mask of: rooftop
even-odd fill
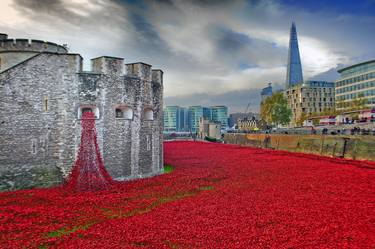
[[[367,64],[374,63],[375,61],[375,60],[371,60],[367,61],[356,64],[340,69],[336,72],[341,73],[342,73],[342,72],[352,68],[354,68],[358,66],[361,66]]]

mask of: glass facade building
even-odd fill
[[[288,54],[287,73],[286,84],[286,88],[288,88],[303,82],[302,68],[301,63],[298,44],[297,34],[296,30],[295,23],[292,23],[292,26],[290,32],[289,49]]]
[[[340,73],[340,79],[336,81],[336,85],[335,89],[336,95],[336,108],[340,110],[344,109],[350,106],[352,100],[358,98],[362,98],[366,100],[366,105],[371,108],[375,108],[375,60],[369,61],[357,64],[338,70],[338,73]]]
[[[192,106],[185,108],[178,106],[166,106],[164,109],[164,132],[171,132],[188,131],[197,132],[199,129],[199,121],[201,117],[211,121],[220,122],[223,129],[228,127],[228,107],[221,105],[213,106],[209,108],[202,106]]]
[[[188,109],[188,123],[189,129],[193,132],[195,132],[199,130],[199,121],[201,117],[203,117],[207,119],[211,119],[211,112],[210,108],[205,107],[201,106],[190,106]]]
[[[221,124],[221,128],[224,129],[228,128],[228,110],[227,106],[219,105],[221,106],[212,106],[210,107],[211,111],[211,120],[213,121],[220,122]]]
[[[187,117],[186,113],[186,109],[178,106],[168,106],[164,108],[164,112],[163,116],[164,120],[164,131],[169,132],[173,132],[184,131],[188,130],[186,117]]]

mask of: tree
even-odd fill
[[[261,119],[265,121],[269,124],[273,124],[276,125],[280,124],[285,125],[289,124],[292,112],[291,111],[288,107],[287,104],[287,100],[282,92],[279,92],[275,93],[271,96],[267,97],[261,104],[260,113]]]
[[[308,119],[308,114],[305,112],[303,112],[300,116],[296,123],[297,126],[302,126],[304,121]]]
[[[272,96],[269,96],[261,102],[260,111],[260,116],[261,120],[263,120],[268,124],[272,124],[271,111],[273,104]]]

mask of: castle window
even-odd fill
[[[99,110],[96,106],[92,105],[83,105],[78,108],[77,118],[80,119],[82,118],[83,113],[89,112],[93,112],[95,117],[95,119],[99,119]]]
[[[149,151],[150,151],[151,147],[151,144],[150,137],[148,134],[146,137],[146,150]]]
[[[123,111],[121,109],[117,108],[115,110],[115,114],[116,118],[123,118]]]
[[[154,120],[154,114],[152,109],[150,108],[146,108],[144,111],[144,119],[148,121],[150,121]]]
[[[92,112],[92,108],[86,107],[87,108],[82,108],[82,114],[88,112]]]
[[[116,118],[120,118],[130,120],[134,119],[133,118],[133,111],[131,107],[127,106],[117,106],[115,110],[115,116]]]
[[[44,97],[43,100],[43,109],[46,113],[49,109],[49,105],[48,107],[49,101],[48,97]]]
[[[32,154],[36,154],[37,152],[37,140],[36,139],[32,139],[31,142],[32,142],[31,145],[31,152]]]

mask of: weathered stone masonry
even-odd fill
[[[106,168],[113,178],[121,180],[131,179],[159,174],[163,168],[162,125],[163,74],[162,70],[152,70],[150,65],[143,63],[124,64],[124,58],[102,57],[92,59],[92,69],[89,73],[82,70],[82,59],[80,55],[68,53],[64,47],[56,44],[23,40],[9,40],[6,35],[0,34],[0,190],[54,185],[62,182],[64,177],[69,174],[79,147],[81,126],[80,117],[85,110],[95,112],[99,143]]]

